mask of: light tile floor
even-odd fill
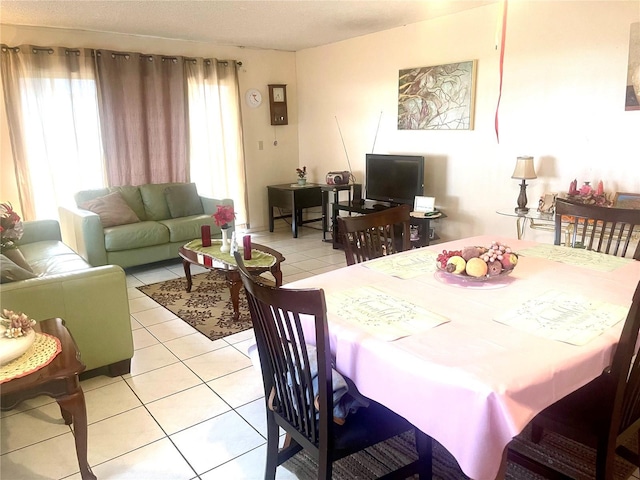
[[[263,392],[260,374],[252,365],[246,351],[253,342],[253,332],[249,330],[213,342],[140,292],[134,287],[184,276],[182,263],[177,261],[126,269],[135,349],[130,374],[119,377],[97,376],[82,381],[87,406],[89,429],[88,461],[99,479],[263,479],[266,438]],[[22,403],[17,409],[2,413],[0,420],[0,476],[3,480],[64,479],[80,479],[72,431],[61,419],[59,409],[53,400],[44,396]],[[344,252],[333,249],[330,242],[322,242],[322,231],[308,227],[302,228],[297,239],[293,239],[290,228],[280,221],[275,233],[263,232],[252,233],[252,240],[279,250],[286,258],[282,268],[285,283],[345,266]],[[278,479],[296,478],[284,469],[278,469]]]

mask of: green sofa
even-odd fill
[[[60,223],[54,220],[24,222],[24,234],[17,244],[36,277],[0,284],[0,302],[3,309],[23,312],[36,321],[56,317],[62,318],[77,344],[88,371],[104,366],[112,376],[128,373],[134,351],[125,273],[121,267],[115,265],[92,267],[61,241]]]
[[[221,238],[221,233],[211,216],[220,204],[233,206],[233,201],[229,199],[218,200],[199,196],[195,188],[195,184],[181,183],[165,183],[115,187],[77,192],[75,196],[77,208],[60,207],[59,210],[63,241],[77,252],[93,266],[112,264],[126,268],[164,260],[178,258],[178,248],[196,238],[201,238],[201,225],[209,225],[213,238]],[[102,198],[117,191],[129,208],[135,213],[133,223],[103,227],[104,218],[93,212],[81,207],[92,201]]]

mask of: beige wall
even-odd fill
[[[249,88],[259,88],[266,100],[268,83],[288,83],[289,126],[270,127],[267,100],[256,110],[243,106],[251,224],[254,229],[266,228],[266,185],[293,181],[295,166],[307,165],[310,182],[323,182],[327,171],[349,168],[338,128],[339,124],[351,165],[358,181],[363,182],[365,154],[371,151],[377,133],[374,152],[420,154],[426,157],[425,195],[433,195],[448,218],[439,222],[439,233],[446,239],[479,234],[515,235],[515,220],[495,214],[496,209],[513,210],[519,190],[518,181],[510,179],[517,155],[534,155],[538,178],[528,182],[529,206],[534,208],[543,192],[566,191],[570,181],[604,181],[606,190],[640,192],[640,111],[624,112],[624,103],[630,23],[640,21],[640,1],[572,1],[528,2],[523,0],[509,2],[503,93],[500,111],[500,144],[495,140],[494,117],[498,94],[498,51],[495,44],[500,5],[495,4],[462,13],[304,51],[295,54],[162,39],[61,30],[2,26],[0,40],[11,45],[26,43],[107,48],[155,53],[211,56],[241,60],[240,85],[242,94]],[[478,65],[474,131],[400,131],[396,130],[398,69],[477,59]],[[3,111],[0,120],[2,199],[14,200],[5,180],[12,176],[12,166],[7,164],[6,125]],[[526,238],[549,241],[550,233],[528,231]],[[258,150],[258,141],[263,141],[264,150]]]
[[[243,96],[249,88],[257,88],[263,94],[263,104],[255,109],[249,108],[243,100],[242,107],[250,218],[253,230],[267,226],[266,185],[296,181],[295,169],[298,165],[297,104],[295,54],[286,52],[215,46],[202,43],[171,40],[157,38],[57,29],[51,29],[2,25],[0,29],[0,42],[11,46],[26,44],[113,49],[150,53],[209,57],[240,60],[243,64],[239,71],[240,92]],[[0,197],[1,201],[10,200],[16,207],[18,204],[4,106],[0,105],[2,109],[0,113]],[[270,83],[287,84],[289,126],[270,126],[269,114],[268,87]],[[263,142],[263,151],[258,148],[259,140]],[[276,137],[278,142],[277,146],[272,145]]]
[[[312,170],[312,178],[319,179],[328,171],[348,168],[336,122],[338,118],[351,164],[358,181],[363,182],[365,154],[371,152],[380,116],[375,152],[417,154],[426,156],[425,195],[436,196],[436,203],[449,217],[439,222],[440,235],[448,239],[480,234],[515,235],[515,220],[495,214],[498,209],[514,210],[519,190],[518,181],[511,178],[517,155],[534,156],[538,178],[528,182],[529,207],[537,207],[538,198],[545,192],[566,191],[571,180],[598,182],[602,178],[606,191],[640,192],[640,111],[624,112],[630,24],[640,21],[640,1],[509,2],[502,102],[500,108],[500,144],[496,140],[494,121],[499,81],[499,51],[494,47],[500,8],[499,3],[446,17],[297,53],[300,154],[300,161]],[[475,122],[474,131],[399,131],[396,126],[399,69],[433,65],[478,59]],[[550,234],[528,231],[525,238],[549,241]]]

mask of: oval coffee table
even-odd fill
[[[239,297],[242,281],[235,262],[231,263],[209,256],[204,255],[192,250],[186,248],[183,246],[179,248],[179,254],[182,259],[187,283],[186,291],[190,293],[192,285],[192,281],[190,268],[192,264],[200,266],[208,269],[220,271],[224,273],[226,282],[229,288],[234,312],[234,320],[239,319]],[[252,243],[252,250],[257,250],[272,255],[275,259],[274,264],[268,267],[254,267],[247,265],[247,269],[251,274],[256,276],[269,271],[273,276],[275,280],[276,287],[282,286],[282,273],[279,265],[285,260],[282,254],[273,249],[263,245]]]

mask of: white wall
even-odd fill
[[[500,143],[496,140],[494,121],[499,85],[499,51],[496,47],[496,34],[501,8],[499,3],[457,14],[297,53],[300,161],[311,170],[311,180],[321,180],[327,171],[347,169],[347,161],[336,123],[337,116],[352,167],[359,182],[363,182],[365,154],[371,152],[379,119],[382,114],[374,153],[420,154],[426,157],[425,195],[436,196],[436,205],[449,216],[437,226],[445,240],[480,234],[515,235],[515,219],[495,214],[498,209],[514,210],[519,190],[519,181],[510,179],[518,155],[534,156],[538,178],[528,182],[529,207],[535,208],[543,192],[566,191],[571,180],[596,182],[603,179],[606,191],[640,192],[640,111],[624,112],[630,25],[640,20],[640,0],[628,1],[574,1],[569,2],[509,1],[502,102],[499,111]],[[398,131],[397,122],[398,70],[441,64],[478,59],[475,122],[474,131]],[[525,238],[549,241],[550,233],[529,230]]]
[[[85,47],[160,54],[209,57],[240,60],[243,64],[239,71],[240,92],[243,96],[249,88],[257,88],[263,95],[263,104],[255,109],[247,107],[246,102],[242,102],[245,154],[249,201],[248,205],[252,229],[265,228],[267,224],[266,185],[296,181],[295,169],[298,165],[297,101],[295,55],[288,52],[217,46],[201,43],[147,37],[89,32],[76,30],[55,29],[2,25],[0,29],[0,41],[10,46],[29,44],[46,46]],[[15,179],[4,107],[0,104],[0,201],[10,200],[17,208],[19,204],[15,185]],[[289,126],[270,126],[268,94],[268,85],[272,83],[287,84]],[[263,141],[263,150],[258,149],[258,141]],[[277,146],[272,145],[275,138],[279,141]]]

